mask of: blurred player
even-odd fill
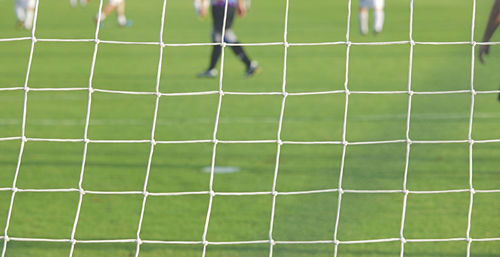
[[[36,0],[16,0],[15,6],[15,10],[18,22],[18,27],[23,28],[23,27],[28,30],[30,30],[31,29],[33,24],[34,12]]]
[[[489,42],[492,36],[500,24],[500,0],[496,0],[494,4],[490,13],[490,17],[485,31],[483,37],[483,42]],[[490,45],[480,45],[479,50],[479,59],[481,63],[484,63],[483,55],[488,55],[489,51]],[[498,99],[500,102],[500,94],[499,92]]]
[[[224,42],[229,43],[239,43],[238,39],[232,29],[231,29],[235,14],[236,13],[241,17],[245,16],[247,9],[246,10],[245,0],[199,0],[195,0],[194,4],[198,11],[199,15],[204,19],[207,15],[209,6],[208,1],[211,1],[211,10],[213,21],[212,38],[212,42],[217,43],[222,43],[222,35],[225,12],[225,6],[227,1],[227,13],[224,36]],[[256,73],[259,69],[257,61],[251,61],[245,52],[242,46],[231,46],[232,50],[245,65],[246,69],[245,76],[250,77]],[[211,56],[208,69],[197,76],[202,77],[207,77],[211,78],[217,76],[217,71],[215,67],[220,57],[222,49],[221,45],[214,45],[212,49]]]
[[[77,3],[77,0],[69,0],[70,4],[72,7],[76,7]],[[80,6],[86,6],[88,2],[87,0],[80,0]]]
[[[117,19],[120,26],[124,27],[128,27],[132,25],[132,22],[126,18],[125,13],[125,0],[108,0],[106,5],[104,6],[102,11],[100,15],[100,20],[101,24],[109,15],[112,12],[116,9],[117,15]],[[97,23],[98,17],[98,16],[97,15],[95,19]],[[88,3],[91,0],[87,0]]]
[[[492,36],[499,25],[500,23],[500,0],[496,0],[492,8],[487,26],[483,36],[483,42],[489,42]],[[484,54],[488,55],[489,51],[490,45],[481,45],[479,49],[479,59],[483,64],[484,62],[483,56]]]
[[[364,35],[368,34],[369,28],[369,9],[373,9],[373,23],[374,33],[377,34],[381,32],[383,28],[384,22],[384,0],[360,0],[359,18],[360,28],[361,34]]]

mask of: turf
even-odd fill
[[[471,165],[468,143],[411,145],[407,185],[409,190],[435,190],[468,189],[470,164],[473,170],[473,185],[476,190],[500,189],[500,143],[473,144]],[[94,191],[142,191],[151,147],[149,143],[89,143],[82,187]],[[51,193],[17,192],[7,233],[11,237],[69,239],[71,234],[79,197],[77,192]],[[151,140],[155,97],[150,95],[127,95],[94,92],[92,98],[88,138],[98,140]],[[91,86],[99,89],[153,92],[156,86],[160,47],[153,45],[121,45],[100,43]],[[277,197],[272,239],[279,241],[333,240],[338,201],[337,192],[299,195],[281,195]],[[147,189],[150,193],[209,191],[209,175],[201,170],[212,162],[213,143],[159,144],[155,146]],[[31,138],[84,139],[88,91],[28,91],[25,136]],[[25,189],[78,188],[84,148],[83,142],[28,142],[24,147],[16,188]],[[399,238],[404,194],[361,194],[345,193],[342,197],[338,236],[341,241]],[[342,156],[342,145],[285,145],[281,147],[276,189],[281,192],[338,188]],[[203,194],[186,196],[148,196],[140,236],[142,240],[201,241],[210,197]],[[342,141],[346,94],[287,96],[280,139],[288,141]],[[407,94],[351,94],[348,99],[346,140],[352,142],[406,139]],[[406,155],[406,143],[347,145],[342,184],[343,189],[376,190],[402,190]],[[36,42],[27,85],[32,88],[88,88],[94,42]],[[408,239],[466,238],[469,192],[408,196],[404,235]],[[352,46],[349,53],[348,88],[355,91],[404,91],[408,89],[410,45]],[[272,195],[215,196],[206,240],[213,242],[267,240],[271,217]],[[472,46],[468,45],[415,45],[413,54],[411,88],[417,92],[467,90],[471,85]],[[344,90],[346,64],[346,45],[290,46],[287,53],[286,91],[291,93]],[[218,140],[272,140],[277,138],[282,95],[223,95],[217,136]],[[256,144],[217,144],[215,161],[217,166],[238,166],[241,172],[229,174],[215,174],[213,189],[217,192],[268,192],[272,190],[277,148],[275,143]],[[410,139],[415,140],[468,140],[471,93],[437,95],[413,95],[411,108]],[[103,195],[85,194],[75,236],[79,240],[136,238],[143,195]],[[219,97],[215,95],[161,96],[154,138],[163,141],[212,139]],[[346,40],[348,1],[307,1],[289,0],[287,41],[291,43],[335,42]],[[473,0],[414,0],[413,41],[471,41]],[[167,94],[219,90],[219,79],[197,79],[196,74],[206,68],[210,48],[206,46],[180,47],[169,46],[164,48],[159,90]],[[234,92],[281,92],[283,84],[284,46],[247,46],[246,51],[259,62],[262,72],[252,79],[244,79],[244,68],[228,48],[225,52],[223,90]],[[83,8],[70,8],[68,1],[40,0],[36,38],[83,39],[96,37],[93,19],[98,7],[98,0]],[[113,15],[106,21],[99,35],[100,40],[159,42],[162,0],[127,1],[127,16],[135,22],[131,28],[119,28]],[[243,43],[283,42],[286,1],[254,0],[248,16],[235,22],[235,30]],[[163,40],[167,43],[209,42],[210,22],[197,19],[189,0],[168,0]],[[362,37],[357,31],[357,1],[353,1],[349,38],[353,42],[404,41],[410,38],[410,2],[406,0],[386,2],[386,25],[382,34]],[[0,88],[24,87],[31,41],[0,42]],[[479,193],[474,195],[470,236],[474,238],[500,238],[500,193]],[[475,95],[472,135],[473,140],[500,139],[500,110],[496,93]],[[23,90],[4,91],[0,92],[0,138],[21,137],[24,99]],[[467,241],[406,243],[404,257],[466,256]],[[61,243],[8,241],[6,256],[69,256],[70,243]],[[484,66],[474,59],[473,85],[476,90],[498,90],[500,50],[493,46]],[[12,187],[21,144],[20,140],[0,141],[0,188]],[[400,256],[401,244],[396,242],[365,244],[343,244],[338,247],[338,256]],[[208,245],[206,257],[269,257],[269,243],[236,245]],[[135,256],[136,243],[78,244],[73,256]],[[334,244],[279,244],[273,247],[274,257],[333,256]],[[140,257],[178,256],[182,257],[201,256],[203,245],[168,245],[142,244]],[[16,29],[12,0],[0,0],[0,28],[0,38],[29,37],[31,32]],[[480,42],[492,1],[477,1],[474,39]],[[499,256],[500,241],[471,243],[471,256]],[[12,191],[0,191],[0,237],[4,234]]]

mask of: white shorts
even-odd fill
[[[114,6],[116,6],[124,2],[124,0],[108,0],[108,3]]]
[[[379,9],[383,9],[384,7],[384,0],[360,0],[359,5],[360,3],[360,8],[366,8]]]
[[[16,0],[16,7],[21,8],[33,8],[34,10],[35,6],[36,0]]]

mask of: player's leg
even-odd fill
[[[255,74],[258,70],[258,65],[256,61],[252,62],[246,53],[242,46],[231,46],[231,48],[237,57],[245,64],[246,70],[246,76],[249,77]],[[225,37],[225,42],[238,44],[239,42],[236,35],[232,29],[232,25],[234,20],[235,12],[236,11],[235,7],[228,8],[226,24]]]
[[[101,13],[100,12],[100,22],[102,23],[107,17],[116,7],[112,0],[110,0],[104,7]],[[99,15],[96,15],[95,20],[97,22],[99,17],[98,17]]]
[[[36,1],[37,0],[28,0],[26,4],[26,12],[25,10],[26,16],[25,15],[24,25],[25,29],[26,29],[30,30],[32,27],[33,26],[34,12]]]
[[[127,19],[125,15],[125,0],[119,0],[117,4],[116,11],[117,9],[117,16],[118,22],[120,26],[125,27],[131,26],[131,22],[128,20]]]
[[[500,93],[498,93],[498,101],[500,101]],[[500,88],[499,89],[500,91]]]
[[[235,7],[228,7],[225,30],[225,36],[224,41],[228,43],[239,43],[239,42],[236,35],[232,29],[232,25],[234,20],[235,11]],[[245,65],[247,69],[250,67],[251,62],[247,55],[246,54],[242,46],[230,46],[233,51],[237,56]]]
[[[358,20],[359,18],[360,31],[362,35],[366,35],[368,33],[369,27],[368,23],[369,21],[369,13],[368,11],[371,6],[371,0],[360,0],[359,3],[360,7],[359,9]]]
[[[22,28],[24,26],[24,22],[26,18],[26,10],[25,6],[22,2],[21,0],[17,0],[15,4],[15,11],[17,19],[17,23],[18,27]]]
[[[72,7],[76,7],[77,3],[77,0],[69,0],[69,2]]]
[[[224,6],[211,6],[211,10],[213,22],[212,37],[212,43],[222,43],[222,30],[224,19],[224,10],[225,10]],[[212,47],[208,69],[197,76],[202,77],[214,77],[218,74],[215,68],[220,57],[222,49],[220,45],[217,44]]]
[[[374,28],[374,32],[377,33],[381,32],[383,28],[385,15],[384,10],[384,0],[372,0],[374,1],[373,6],[374,11],[374,15],[373,19],[374,19],[373,23]]]

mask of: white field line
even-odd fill
[[[469,114],[465,113],[450,113],[446,114],[424,113],[412,114],[412,120],[464,120],[469,118]],[[69,119],[30,119],[27,125],[48,126],[76,126],[85,124],[85,120]],[[118,125],[125,125],[136,126],[143,125],[150,120],[142,119],[91,119],[91,125],[95,126]],[[279,123],[278,117],[244,117],[240,118],[234,117],[232,118],[221,118],[219,123],[240,123],[244,124],[251,123]],[[384,114],[382,115],[370,115],[350,116],[348,120],[355,121],[379,121],[402,120],[406,120],[406,114]],[[178,119],[174,119],[170,121],[163,119],[156,121],[160,125],[166,125],[184,123],[204,123],[211,124],[214,119],[206,118],[182,118]],[[305,118],[286,118],[286,123],[313,122],[330,122],[339,121],[341,118],[320,118],[309,117]],[[473,118],[480,119],[500,119],[500,113],[475,113]],[[19,125],[22,121],[18,119],[0,119],[0,125]]]

